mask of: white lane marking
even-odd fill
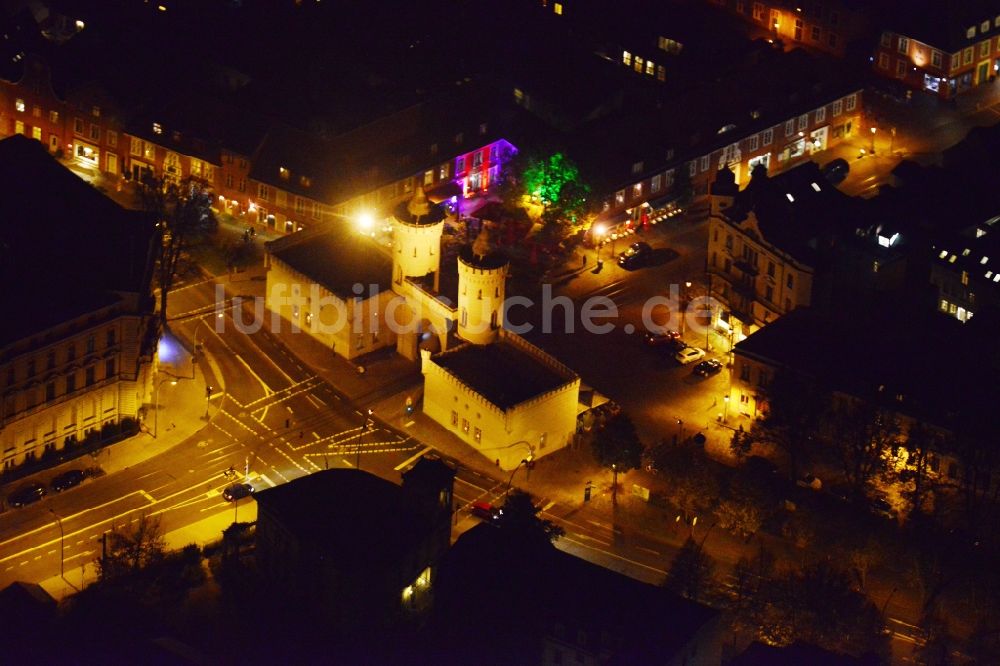
[[[152,495],[151,495],[147,492],[143,490],[138,490],[139,494],[149,501],[151,503],[155,503],[156,501]]]
[[[271,487],[276,487],[277,484],[276,484],[272,481],[266,475],[262,474],[260,474],[260,479],[261,479],[265,482]]]
[[[260,384],[264,389],[267,395],[273,394],[274,392],[243,358],[238,354],[234,354],[235,357]]]
[[[306,395],[307,399],[315,406],[318,408],[322,408],[326,406],[323,402],[318,399],[311,393]]]
[[[432,450],[432,446],[426,446],[424,449],[417,453],[412,456],[395,467],[393,471],[399,471],[405,468],[420,458],[428,452]]]
[[[548,511],[555,503],[555,501],[549,501],[546,505],[542,507],[541,511]]]
[[[354,466],[351,462],[344,458],[341,458],[342,462],[349,467],[353,468]]]

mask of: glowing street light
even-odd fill
[[[598,270],[602,267],[602,261],[600,255],[602,246],[604,244],[607,232],[607,226],[603,223],[597,223],[592,228],[596,239],[597,245],[596,261]]]
[[[359,228],[364,234],[368,235],[372,234],[375,224],[375,219],[373,215],[370,211],[363,211],[357,215],[356,221]]]
[[[871,149],[870,151],[874,156],[875,152],[875,137],[877,130],[873,125],[870,129],[871,137]]]

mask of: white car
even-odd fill
[[[675,353],[675,360],[680,364],[685,365],[703,359],[706,355],[705,351],[696,347],[687,347]]]
[[[813,490],[818,490],[822,489],[822,483],[821,479],[812,474],[806,474],[795,482],[799,487],[812,489]]]

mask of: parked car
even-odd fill
[[[680,333],[668,329],[662,332],[647,332],[644,337],[645,343],[651,347],[668,346],[668,347],[676,345],[681,339]]]
[[[705,359],[695,365],[693,372],[695,374],[703,377],[707,377],[721,372],[723,366],[722,362],[716,359]]]
[[[222,494],[224,499],[228,502],[238,501],[239,500],[248,497],[254,493],[254,488],[248,483],[236,483],[225,488]]]
[[[470,513],[475,516],[481,519],[491,523],[499,520],[503,512],[502,508],[494,506],[488,502],[482,501],[477,501],[472,504],[470,508]]]
[[[685,365],[703,359],[707,353],[703,350],[696,347],[686,347],[675,354],[675,360],[680,364]]]
[[[873,513],[887,519],[895,519],[897,515],[896,511],[890,503],[884,497],[877,497],[872,500],[870,505]]]
[[[50,485],[52,489],[57,492],[61,492],[77,486],[84,480],[85,476],[84,471],[77,469],[73,469],[62,473],[53,478]]]
[[[40,501],[46,494],[45,487],[40,483],[34,482],[21,487],[17,490],[8,496],[8,503],[13,507],[22,507]]]
[[[652,253],[652,248],[648,243],[640,241],[633,244],[627,249],[619,255],[617,264],[622,268],[631,269],[642,266],[649,258]]]
[[[844,158],[837,158],[828,163],[822,168],[822,172],[827,181],[833,185],[837,185],[843,181],[849,173],[850,169],[849,163]]]
[[[814,490],[818,490],[822,489],[822,480],[812,474],[806,474],[797,480],[796,484],[800,487],[807,488]]]

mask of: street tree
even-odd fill
[[[829,650],[856,655],[886,655],[888,650],[880,611],[864,595],[854,590],[849,576],[825,560],[800,568],[778,573],[769,584],[760,586],[766,597],[763,601],[764,611],[760,616],[761,637],[778,644],[788,644],[799,642],[814,644]]]
[[[211,192],[199,181],[191,178],[178,181],[168,180],[149,176],[139,183],[138,195],[142,209],[156,220],[159,236],[156,270],[157,285],[160,293],[159,322],[161,331],[165,327],[167,315],[167,300],[181,266],[181,260],[188,249],[212,236],[217,228],[217,221],[211,208],[212,198]]]
[[[734,430],[730,443],[730,450],[739,463],[742,463],[745,457],[749,454],[752,449],[753,441],[748,432],[744,431],[742,424],[738,429]]]
[[[644,447],[638,436],[635,426],[631,419],[625,414],[619,414],[611,419],[604,428],[596,432],[592,439],[592,449],[595,458],[600,465],[609,469],[613,467],[620,473],[624,473],[641,466]]]
[[[499,528],[509,531],[525,541],[550,543],[555,541],[565,534],[563,528],[540,516],[541,509],[535,505],[530,495],[520,490],[514,489],[508,494],[502,509],[500,516],[496,522]]]
[[[752,536],[760,529],[763,521],[763,514],[758,504],[747,496],[736,496],[720,500],[715,510],[719,526],[723,528],[734,532],[745,538]]]
[[[693,600],[701,600],[709,590],[711,584],[714,567],[714,561],[704,550],[702,545],[689,537],[675,556],[667,572],[663,587],[677,594]]]
[[[690,439],[675,444],[665,440],[651,450],[650,457],[654,468],[667,479],[667,484],[674,502],[684,511],[690,514],[696,514],[711,509],[721,492],[720,475],[715,463],[708,459],[702,447]]]
[[[164,556],[165,542],[159,519],[143,515],[136,520],[114,528],[107,535],[107,544],[102,557],[96,559],[100,581],[104,582],[118,580],[124,577],[136,574],[145,568],[162,560]]]
[[[830,442],[842,465],[847,481],[858,495],[863,494],[873,480],[886,474],[890,469],[890,458],[893,450],[900,442],[900,422],[893,412],[870,401],[854,401],[842,403],[832,411],[830,417],[831,433]]]
[[[541,204],[546,214],[555,221],[566,221],[574,225],[580,220],[587,209],[590,186],[583,181],[578,167],[571,159],[561,152],[557,152],[545,157],[528,157],[521,175],[524,195]]]
[[[907,459],[905,468],[900,472],[900,479],[904,485],[903,495],[908,501],[912,515],[926,511],[928,501],[932,498],[936,488],[934,481],[935,475],[931,474],[930,459],[933,453],[941,450],[943,439],[921,422],[914,422],[908,429],[906,439]]]
[[[828,397],[806,378],[789,372],[778,372],[768,386],[768,409],[763,419],[756,421],[748,435],[749,442],[773,445],[785,454],[789,462],[789,470],[793,479],[798,478],[800,462],[809,457],[827,401]]]

